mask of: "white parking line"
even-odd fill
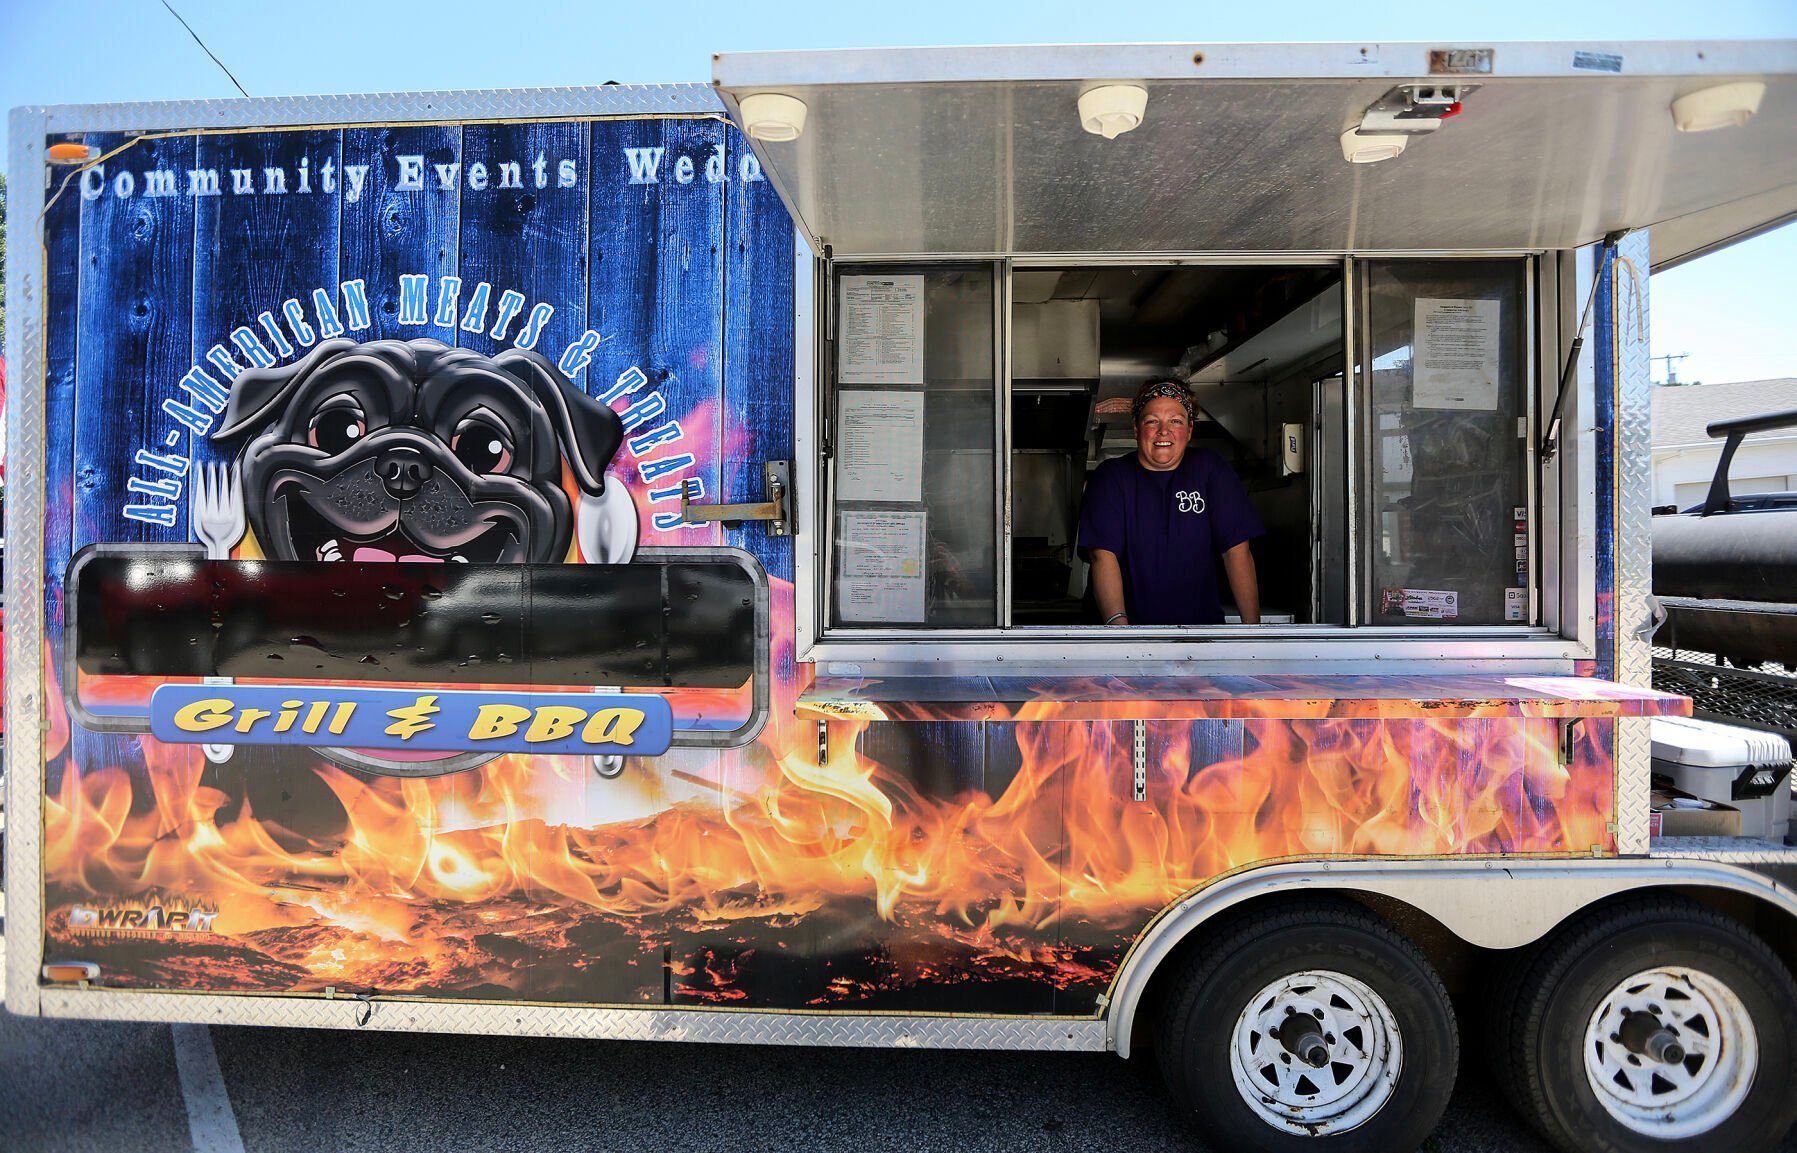
[[[194,1153],[244,1153],[244,1148],[219,1065],[208,1025],[173,1024],[171,1030],[180,1085],[188,1117]]]

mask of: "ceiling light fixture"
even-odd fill
[[[766,92],[748,95],[741,100],[740,108],[745,130],[751,138],[768,142],[789,142],[798,138],[804,130],[808,108],[803,101],[786,94]]]
[[[1115,84],[1093,88],[1081,94],[1078,100],[1078,111],[1082,127],[1086,132],[1112,139],[1139,126],[1144,117],[1148,92],[1143,86],[1129,84]]]
[[[1764,82],[1747,81],[1724,84],[1690,93],[1673,100],[1670,111],[1679,132],[1703,132],[1721,128],[1742,126],[1757,112],[1766,89]]]

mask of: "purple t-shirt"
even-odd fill
[[[1104,462],[1095,469],[1084,491],[1078,542],[1082,550],[1103,549],[1119,557],[1129,621],[1139,625],[1214,624],[1224,622],[1217,584],[1218,557],[1227,550],[1266,531],[1242,484],[1227,463],[1214,451],[1192,446],[1174,471],[1156,472],[1143,468],[1134,454]]]

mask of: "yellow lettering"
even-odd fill
[[[586,718],[586,711],[575,706],[539,706],[524,738],[527,743],[537,743],[562,739],[572,734],[577,724]]]
[[[531,710],[520,706],[508,704],[481,705],[470,729],[467,738],[478,741],[510,736],[517,732],[520,724],[531,717]]]
[[[256,722],[274,715],[270,710],[251,707],[245,707],[239,715],[238,721],[234,727],[237,732],[247,734]]]
[[[356,702],[342,702],[337,707],[328,726],[328,732],[333,735],[341,735],[347,727],[356,709]]]
[[[325,714],[329,706],[329,702],[320,700],[312,703],[302,724],[301,731],[306,734],[311,735],[318,733],[323,722]]]
[[[207,732],[229,724],[231,720],[230,710],[232,703],[229,699],[214,698],[195,701],[184,706],[176,712],[173,719],[175,726],[185,732]]]
[[[281,711],[274,728],[275,733],[285,733],[291,729],[298,715],[298,711],[303,702],[297,700],[282,701]]]
[[[597,711],[582,731],[581,739],[588,744],[614,744],[628,746],[634,743],[634,733],[646,719],[646,715],[642,710],[619,707]]]

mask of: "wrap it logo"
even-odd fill
[[[70,907],[68,915],[70,929],[76,933],[118,937],[148,937],[169,934],[214,933],[219,911],[214,905],[181,897],[153,893],[141,898],[116,900],[89,905],[77,904]]]

